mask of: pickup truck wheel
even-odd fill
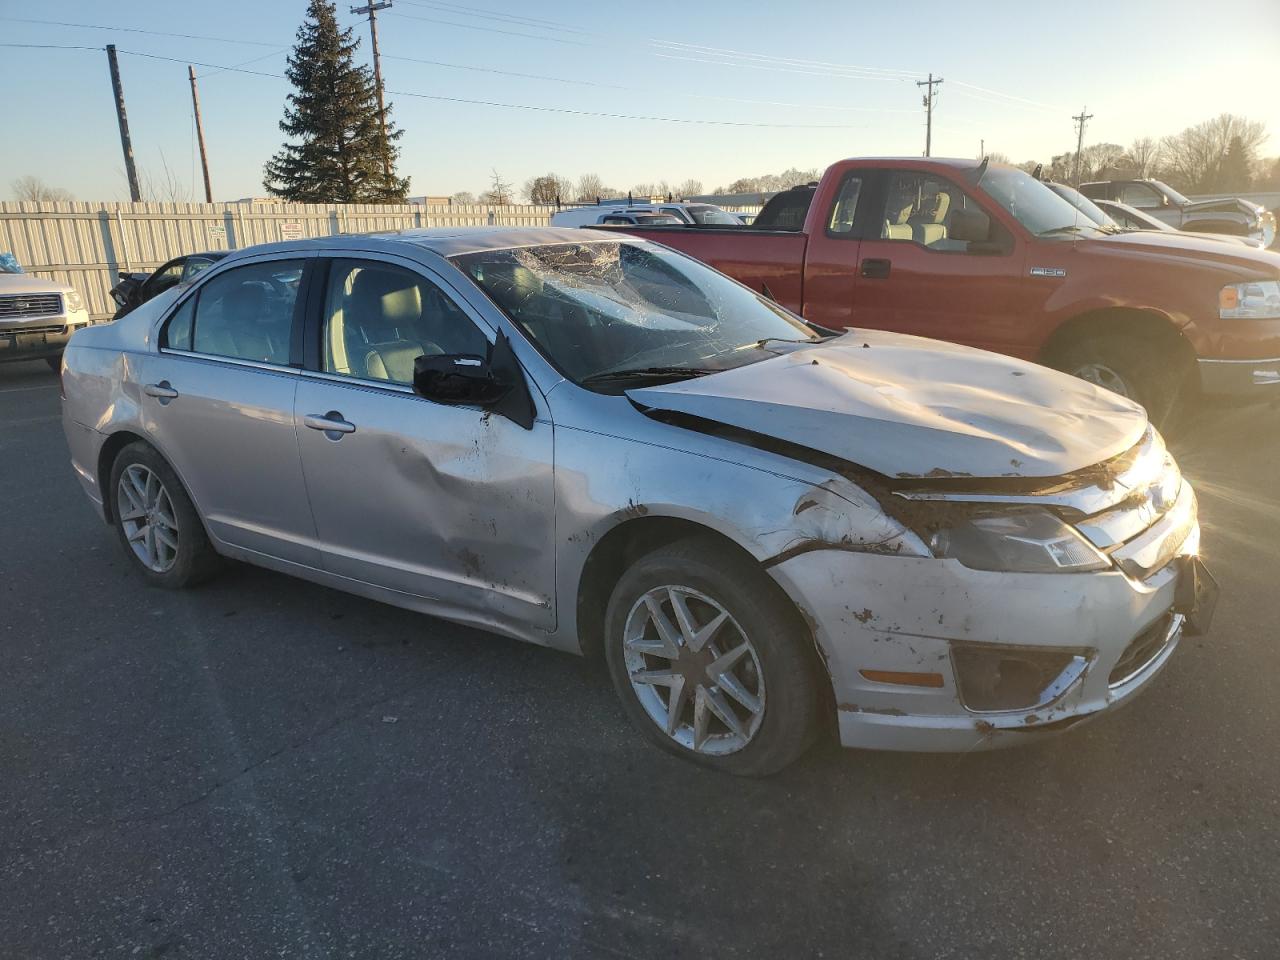
[[[134,568],[152,585],[173,589],[187,587],[206,579],[220,568],[219,559],[208,539],[202,521],[175,472],[155,449],[143,442],[134,442],[123,448],[113,463],[108,490],[116,529],[122,545]]]
[[[62,357],[60,353],[58,356],[50,357],[46,357],[46,362],[52,371],[56,373],[60,372]]]
[[[1057,353],[1053,360],[1053,367],[1131,399],[1144,407],[1152,423],[1162,428],[1175,420],[1186,378],[1180,374],[1180,363],[1156,345],[1128,337],[1112,336],[1083,340],[1069,345]]]
[[[738,776],[765,776],[781,770],[802,755],[817,735],[820,698],[818,670],[806,648],[810,642],[791,604],[757,567],[710,541],[695,537],[659,548],[641,558],[618,580],[606,612],[605,654],[611,678],[629,719],[652,743],[682,758]]]

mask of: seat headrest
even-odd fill
[[[542,279],[531,269],[514,263],[486,264],[483,269],[482,281],[505,306],[518,307],[530,298],[541,294],[543,287]]]
[[[398,271],[391,271],[374,268],[365,268],[360,271],[353,282],[351,293],[347,300],[346,309],[350,319],[367,326],[378,323],[379,319],[391,326],[415,322],[420,319],[422,311],[421,294],[418,284],[410,277]]]

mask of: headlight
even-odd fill
[[[65,297],[67,307],[69,312],[80,312],[84,310],[84,305],[83,300],[79,293],[74,288],[69,290]]]
[[[1072,527],[1053,514],[1038,508],[1009,508],[998,513],[978,514],[939,530],[930,537],[929,545],[936,556],[955,559],[971,568],[991,571],[1044,573],[1093,571],[1110,567],[1110,561]]]
[[[1222,288],[1219,295],[1220,319],[1267,319],[1280,318],[1280,281],[1256,281],[1227,285]]]

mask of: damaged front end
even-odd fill
[[[1205,630],[1215,587],[1187,591],[1188,582],[1212,584],[1196,556],[1200,541],[1195,496],[1155,431],[1149,428],[1136,446],[1109,461],[1056,478],[953,478],[894,480],[857,475],[857,482],[875,496],[902,532],[887,551],[883,545],[811,541],[768,562],[771,572],[804,609],[831,672],[842,742],[847,746],[930,751],[996,747],[1021,742],[1027,733],[1061,730],[1130,699],[1165,665],[1185,630]]]

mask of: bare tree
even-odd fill
[[[646,199],[657,195],[658,184],[652,183],[640,183],[632,186],[630,193],[634,199]]]
[[[696,179],[687,179],[675,186],[675,192],[678,197],[682,199],[703,194],[703,185],[701,181]]]
[[[1255,155],[1258,148],[1267,138],[1265,124],[1236,115],[1225,113],[1217,117],[1187,129],[1176,135],[1164,138],[1162,145],[1164,156],[1161,173],[1177,188],[1189,192],[1215,192],[1221,188],[1224,160],[1234,139],[1239,138],[1239,149],[1248,164]]]
[[[460,191],[451,195],[450,199],[451,203],[458,204],[475,204],[477,201],[475,195],[468,191]]]
[[[588,173],[579,177],[577,185],[575,199],[579,201],[590,202],[607,195],[602,179],[596,174]]]
[[[67,189],[47,185],[40,178],[33,175],[27,175],[14,179],[10,185],[14,198],[20,201],[37,202],[61,202],[73,200],[72,194]]]
[[[512,188],[510,183],[504,180],[497,170],[493,168],[490,186],[479,198],[482,203],[498,205],[505,205],[512,203]]]
[[[553,173],[548,173],[531,179],[524,184],[523,193],[530,203],[539,204],[553,204],[558,201],[571,199],[573,188],[570,181]]]
[[[1152,137],[1147,136],[1134,139],[1130,145],[1126,158],[1138,178],[1145,178],[1151,176],[1160,160],[1161,152],[1160,143]]]

